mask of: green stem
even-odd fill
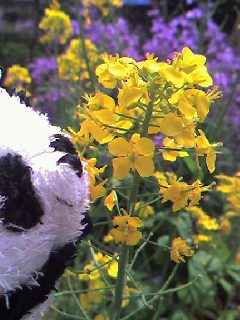
[[[117,277],[115,293],[114,310],[113,320],[119,320],[120,318],[123,293],[125,282],[125,268],[127,263],[128,253],[128,245],[122,245],[119,259],[118,268],[118,273]],[[140,182],[140,177],[137,171],[135,171],[133,176],[133,180],[132,187],[130,193],[127,207],[127,211],[129,215],[134,215],[135,205],[137,200],[138,190]],[[146,114],[142,125],[141,136],[148,136],[148,128],[150,123],[151,117],[153,110],[153,103],[150,103],[147,110],[146,109]]]
[[[88,55],[85,41],[85,37],[83,25],[81,17],[80,8],[80,2],[77,0],[75,0],[75,4],[77,8],[78,14],[78,22],[79,26],[80,38],[82,46],[82,51],[86,66],[90,81],[91,89],[92,92],[95,92],[95,83],[94,78],[91,71],[89,58]]]
[[[118,272],[116,286],[115,290],[114,313],[113,320],[119,320],[120,318],[122,301],[124,285],[125,283],[125,267],[127,262],[128,252],[128,246],[126,245],[122,245],[120,255],[118,266]]]

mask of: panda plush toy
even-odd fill
[[[0,320],[39,319],[41,307],[49,300],[55,289],[55,283],[76,253],[76,246],[80,239],[90,231],[91,223],[87,213],[89,202],[88,174],[68,136],[62,133],[61,128],[50,125],[46,116],[25,105],[18,96],[8,94],[6,90],[0,88]]]

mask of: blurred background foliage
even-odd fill
[[[68,124],[75,128],[79,127],[79,121],[76,115],[76,106],[83,101],[83,95],[98,89],[94,79],[90,79],[88,67],[94,75],[95,67],[102,61],[100,55],[105,52],[132,57],[138,61],[142,60],[147,52],[157,55],[160,61],[166,61],[174,51],[180,52],[184,46],[188,46],[195,52],[203,54],[207,57],[207,65],[215,83],[223,93],[223,99],[216,102],[206,122],[204,129],[210,141],[224,141],[224,146],[218,158],[216,173],[234,175],[240,169],[240,55],[240,5],[238,0],[200,1],[163,1],[159,0],[147,1],[126,1],[121,8],[111,7],[106,15],[96,6],[91,7],[88,18],[80,1],[60,1],[62,10],[71,18],[72,36],[65,42],[43,43],[39,40],[43,33],[38,26],[50,2],[46,0],[9,0],[0,2],[0,63],[3,74],[0,85],[12,88],[24,89],[30,98],[31,103],[44,112],[48,113],[52,122],[67,128]],[[201,208],[212,218],[218,220],[218,230],[204,230],[198,252],[184,264],[180,264],[171,285],[172,288],[183,286],[182,290],[178,291],[171,290],[153,303],[153,309],[147,307],[135,315],[133,311],[142,305],[139,297],[133,300],[133,304],[123,316],[133,313],[129,319],[211,320],[209,319],[230,320],[240,319],[240,238],[239,199],[240,185],[238,176],[234,176],[231,193],[228,198],[216,188],[201,201]],[[193,235],[197,233],[196,221],[185,210],[173,215],[168,204],[154,203],[154,215],[147,215],[144,226],[154,233],[151,244],[147,243],[136,259],[136,280],[143,281],[145,293],[157,288],[165,281],[174,268],[174,263],[169,260],[169,252],[158,247],[167,246],[172,238],[177,235],[193,241]],[[69,288],[69,280],[75,290],[86,291],[87,287],[76,274],[68,272],[61,283],[56,305],[46,319],[66,319],[70,313],[73,319],[86,319],[78,316],[75,298],[64,292]],[[115,246],[103,241],[109,230],[104,221],[110,221],[109,213],[100,198],[92,209],[92,215],[97,211],[97,217],[94,222],[98,225],[91,240],[93,244],[105,251],[114,254]],[[196,165],[186,158],[176,164],[159,161],[158,166],[163,171],[173,168],[181,176],[190,181],[197,173]],[[80,244],[79,255],[72,269],[80,270],[94,255],[86,241]],[[13,64],[28,68],[30,81],[24,70],[15,69],[18,79],[8,77],[7,71]],[[81,43],[71,41],[80,37],[83,32],[86,39],[86,44],[89,66],[86,62],[84,54],[80,49]],[[105,164],[106,156],[105,151],[91,154],[97,157],[99,168]],[[154,191],[152,180],[141,192],[149,194]],[[205,183],[211,181],[208,172],[203,168],[202,176]],[[101,299],[95,296],[95,308],[97,312],[101,307]],[[190,281],[191,285],[184,288],[184,284]]]

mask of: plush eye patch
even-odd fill
[[[39,197],[38,197],[33,188],[31,180],[31,169],[23,163],[21,156],[9,154],[0,158],[0,194],[6,198],[3,205],[0,208],[0,218],[7,229],[16,232],[20,232],[31,228],[41,221],[41,218],[44,214]]]

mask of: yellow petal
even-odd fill
[[[211,173],[215,171],[215,167],[216,155],[213,149],[211,148],[206,157],[206,162],[209,172]]]
[[[116,203],[116,198],[115,200],[114,192],[112,192],[105,198],[104,205],[109,209],[107,210],[112,211]]]
[[[136,231],[129,233],[127,237],[126,238],[126,244],[129,245],[133,246],[137,244],[140,240],[142,236],[142,233],[139,231]]]
[[[174,136],[180,133],[183,128],[183,123],[182,119],[175,114],[169,114],[165,116],[160,123],[160,132],[167,136]]]
[[[197,116],[197,114],[196,110],[186,97],[183,95],[179,98],[178,107],[180,111],[185,117],[187,119],[191,119]]]
[[[105,109],[101,109],[103,110],[100,110],[92,112],[93,116],[97,119],[102,123],[108,125],[110,125],[115,124],[119,117],[120,116],[115,115],[111,110]]]
[[[107,181],[107,179],[105,180],[99,184],[94,186],[91,185],[90,188],[90,192],[92,201],[95,202],[99,197],[103,197],[106,193],[106,187],[105,189],[104,185]]]
[[[136,150],[139,154],[144,155],[153,155],[155,148],[155,146],[152,140],[148,139],[149,138],[142,137],[136,142],[135,147]]]
[[[128,175],[129,172],[131,168],[130,166],[130,162],[128,158],[124,157],[119,157],[121,158],[114,158],[113,161],[113,177],[119,180],[121,180]]]
[[[118,128],[127,129],[127,130],[131,128],[133,125],[133,123],[131,121],[127,120],[121,120],[119,121],[114,125]],[[118,133],[122,133],[124,132],[125,134],[125,130],[117,129],[116,132]]]
[[[203,131],[204,130],[198,129],[198,131],[200,134],[200,136],[197,136],[195,139],[196,143],[198,148],[207,148],[211,146]]]
[[[130,88],[126,87],[127,88],[119,89],[118,100],[118,101],[120,108],[124,109],[129,107],[136,106],[139,100],[143,95],[143,89],[141,88],[134,87]]]
[[[115,106],[115,102],[113,98],[109,96],[108,95],[101,92],[97,92],[95,95],[95,96],[89,98],[88,105],[90,108],[94,108],[95,109],[100,107],[101,108],[105,108],[110,110],[114,110]]]
[[[118,63],[111,63],[109,66],[109,72],[113,75],[115,79],[120,80],[124,79],[128,73],[128,68],[122,64]]]
[[[128,223],[132,226],[136,228],[141,227],[144,225],[143,221],[137,217],[133,217],[129,216],[128,219]]]
[[[108,275],[111,277],[116,278],[118,273],[118,263],[117,261],[113,261],[109,266],[108,270],[107,271]]]
[[[188,127],[190,128],[185,128],[176,136],[175,137],[175,141],[176,141],[178,145],[180,145],[185,148],[193,148],[195,143],[195,139],[194,132],[195,132],[193,127]]]
[[[182,73],[172,66],[169,65],[164,71],[164,75],[167,81],[172,83],[175,87],[179,88],[182,87],[185,81],[185,80]]]
[[[124,156],[128,154],[130,152],[131,148],[130,143],[125,139],[121,137],[115,139],[108,144],[109,153],[115,156]]]
[[[134,166],[138,172],[140,176],[145,177],[152,176],[154,173],[154,164],[153,160],[151,156],[138,156],[136,160],[134,162]]]
[[[115,242],[120,243],[125,243],[125,236],[118,228],[114,228],[110,230],[109,234],[114,238]]]

